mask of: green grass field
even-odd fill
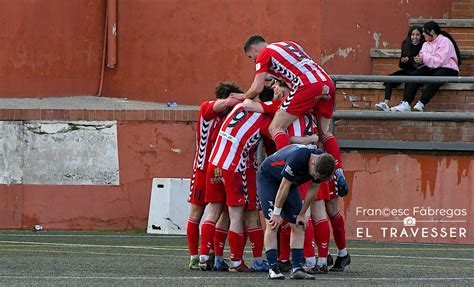
[[[353,262],[345,273],[333,273],[317,276],[316,281],[293,281],[288,279],[276,282],[268,280],[265,273],[240,273],[192,271],[187,268],[189,259],[185,236],[148,235],[129,232],[114,232],[44,231],[37,233],[29,231],[0,231],[0,285],[36,285],[47,286],[51,285],[140,286],[174,285],[191,286],[228,285],[251,286],[290,285],[300,286],[305,285],[318,286],[329,284],[336,286],[399,285],[427,286],[464,285],[474,285],[474,245],[424,244],[410,244],[352,241],[347,244]],[[245,254],[247,262],[251,262],[249,247]],[[336,253],[332,248],[331,253]]]

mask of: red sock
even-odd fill
[[[191,218],[188,218],[188,222],[186,231],[187,235],[188,244],[188,248],[191,256],[196,255],[198,255],[199,232],[199,222],[198,222]]]
[[[333,230],[333,234],[334,240],[338,249],[341,250],[345,248],[346,248],[345,226],[344,221],[344,220],[342,216],[339,211],[335,216],[330,218],[331,224]]]
[[[279,150],[284,147],[291,144],[290,139],[287,133],[283,132],[278,132],[274,135],[273,139],[275,143],[277,150]]]
[[[243,234],[241,233],[237,233],[233,231],[229,230],[228,235],[229,242],[230,248],[230,257],[232,261],[235,261],[242,260],[243,256],[243,253],[245,245],[245,238]]]
[[[315,257],[315,251],[313,242],[314,238],[314,231],[313,224],[311,219],[308,219],[307,226],[305,231],[304,246],[304,257],[306,258],[311,257]]]
[[[327,136],[322,139],[325,151],[330,154],[334,157],[336,163],[335,168],[343,168],[342,163],[341,154],[338,143],[336,139],[333,135],[328,135],[330,136]]]
[[[323,219],[316,222],[314,224],[314,232],[315,236],[314,236],[318,249],[318,257],[326,257],[328,256],[329,248],[330,230],[329,223],[327,219]]]
[[[280,231],[279,240],[280,238],[279,251],[279,255],[278,259],[281,260],[289,260],[290,256],[290,244],[291,228],[288,222],[284,221],[281,227]]]
[[[215,222],[209,221],[204,221],[204,222],[201,227],[201,238],[200,251],[200,255],[209,255],[210,249],[212,248],[215,230]]]
[[[257,228],[245,229],[245,233],[247,234],[251,244],[253,256],[254,258],[258,257],[262,257],[264,239],[263,238],[264,236],[262,227],[255,227]]]
[[[228,231],[222,229],[216,228],[215,231],[214,240],[214,244],[215,256],[223,256],[223,251],[224,249]]]

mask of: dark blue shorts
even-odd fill
[[[268,221],[271,217],[273,211],[276,195],[278,191],[281,182],[276,180],[267,174],[261,169],[259,169],[257,175],[257,192],[261,207],[264,215]],[[292,223],[296,223],[296,218],[300,212],[302,207],[302,200],[299,191],[298,186],[292,185],[289,192],[288,196],[282,208],[281,216],[288,221]]]

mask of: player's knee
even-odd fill
[[[194,220],[199,221],[203,215],[204,211],[204,207],[195,204],[191,204],[190,216],[189,217]]]

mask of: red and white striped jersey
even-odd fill
[[[255,151],[262,135],[269,137],[268,127],[271,122],[271,118],[264,114],[245,111],[242,104],[237,104],[224,120],[221,127],[215,144],[211,152],[210,161],[213,165],[229,171],[242,172],[248,167],[253,164]]]
[[[317,133],[317,127],[315,119],[312,113],[310,112],[309,112],[295,120],[287,129],[287,134],[291,137],[295,136],[298,137],[302,137],[309,136],[313,135]]]
[[[325,82],[331,79],[329,76],[324,70],[324,69],[311,59],[301,46],[296,43],[288,41],[284,41],[282,42],[272,43],[268,45],[261,51],[256,60],[256,74],[266,72],[276,78],[284,81],[290,88],[294,90],[299,86],[307,85],[318,82]]]
[[[193,167],[193,169],[207,170],[209,156],[211,152],[213,144],[215,140],[212,139],[213,132],[220,127],[219,123],[223,121],[222,120],[213,108],[215,101],[213,100],[211,101],[205,101],[201,103],[200,108],[199,115],[197,123],[196,136],[196,152]]]

